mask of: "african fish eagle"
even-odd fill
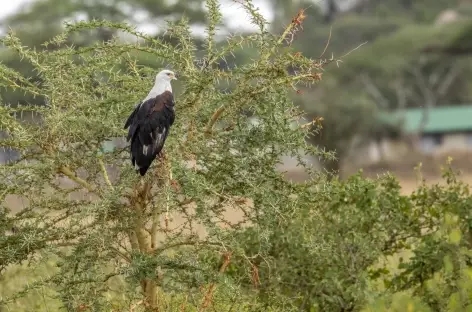
[[[155,84],[145,99],[137,105],[125,123],[124,129],[129,128],[127,137],[127,141],[131,140],[130,151],[132,164],[141,175],[144,176],[154,159],[160,154],[175,118],[174,101],[171,84],[172,80],[177,79],[175,73],[169,70],[162,70],[156,75]]]

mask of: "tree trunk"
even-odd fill
[[[144,280],[141,285],[143,290],[145,301],[145,311],[148,312],[155,312],[159,311],[158,300],[158,295],[156,282],[152,280]]]

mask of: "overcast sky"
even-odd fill
[[[24,0],[6,1],[2,1],[0,0],[0,19],[2,19],[6,16],[10,15],[16,11],[23,5],[30,1],[31,0]]]
[[[249,20],[242,8],[237,4],[231,1],[232,0],[228,0],[223,2],[221,6],[222,12],[227,23],[231,28],[239,30],[249,30],[252,28],[247,26],[249,25]],[[0,0],[0,19],[2,19],[10,14],[14,13],[29,2],[33,1],[35,0]],[[272,16],[269,6],[264,0],[254,0],[254,4],[260,8],[261,12],[267,19],[271,20]],[[143,26],[138,28],[143,31],[150,30],[152,26]]]

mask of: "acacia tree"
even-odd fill
[[[55,267],[11,296],[0,300],[1,304],[13,306],[17,299],[45,288],[58,305],[69,310],[121,310],[139,306],[153,311],[165,306],[168,311],[174,299],[203,309],[210,304],[235,304],[242,308],[243,297],[249,295],[240,288],[237,279],[218,279],[234,257],[248,260],[243,262],[250,277],[252,267],[234,234],[251,225],[257,231],[259,223],[283,213],[292,213],[296,207],[290,195],[308,196],[309,188],[295,189],[275,168],[282,155],[319,154],[304,142],[311,127],[292,127],[301,115],[288,98],[298,83],[312,84],[319,80],[320,63],[295,54],[287,43],[305,17],[302,10],[281,34],[270,33],[266,22],[249,1],[240,2],[260,31],[249,36],[229,38],[226,44],[216,49],[214,35],[221,18],[217,0],[208,0],[206,49],[203,58],[198,59],[187,20],[168,23],[167,34],[173,35],[175,46],[138,32],[128,25],[102,21],[69,24],[63,33],[46,43],[55,49],[41,51],[25,48],[12,32],[3,39],[4,45],[30,63],[41,78],[41,83],[34,83],[8,67],[0,66],[0,86],[44,99],[45,105],[0,106],[0,129],[9,135],[0,141],[0,146],[19,150],[22,158],[0,167],[0,193],[1,209],[0,268],[8,272],[12,265],[28,261],[37,265],[53,260]],[[143,179],[133,171],[126,148],[102,149],[110,139],[124,136],[123,123],[129,113],[151,86],[157,69],[140,66],[134,57],[137,53],[147,53],[162,62],[170,63],[183,79],[176,93],[176,121],[166,145],[165,155]],[[114,40],[76,49],[66,46],[67,38],[78,32],[91,31],[97,28],[109,28],[137,37],[136,43],[122,43]],[[232,53],[249,45],[257,47],[259,55],[246,65],[221,69],[217,64],[231,57]],[[24,123],[18,117],[24,112],[32,112],[40,117],[39,123]],[[9,207],[4,199],[21,198],[26,205]],[[256,126],[248,122],[247,111],[260,120]],[[257,236],[262,246],[268,233],[262,232]],[[220,296],[212,296],[217,285]]]

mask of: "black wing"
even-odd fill
[[[129,141],[136,130],[136,128],[137,124],[133,121],[136,117],[138,111],[141,106],[142,103],[140,103],[136,105],[135,108],[131,114],[128,118],[125,123],[124,128],[125,129],[131,126],[131,127],[128,132],[127,141]]]
[[[162,94],[137,105],[125,124],[125,128],[129,127],[127,140],[131,140],[131,158],[133,166],[136,166],[142,176],[146,173],[152,162],[161,151],[168,135],[175,118],[174,109],[174,100],[171,92],[167,91]]]

